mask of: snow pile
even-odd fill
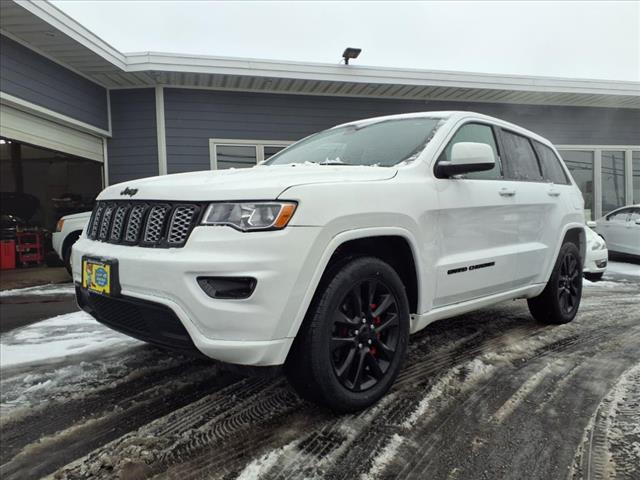
[[[40,296],[51,295],[75,295],[75,286],[71,283],[66,283],[64,284],[50,284],[32,287],[13,289],[0,291],[0,298],[18,296],[25,296],[36,295]]]
[[[36,362],[40,363],[73,355],[83,354],[93,350],[110,348],[115,346],[140,344],[137,340],[116,332],[100,324],[87,313],[81,311],[55,317],[3,334],[0,340],[0,364],[4,368]]]

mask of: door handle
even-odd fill
[[[548,190],[548,195],[554,197],[558,197],[560,194],[560,192],[556,190]]]
[[[515,196],[516,192],[515,189],[502,188],[501,190],[500,188],[499,194],[504,197],[511,197]]]

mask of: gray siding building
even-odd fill
[[[150,176],[216,168],[249,167],[296,140],[336,124],[367,117],[408,112],[443,110],[472,110],[508,120],[543,135],[557,145],[585,196],[587,217],[594,218],[620,205],[640,202],[640,83],[378,68],[353,65],[331,65],[154,53],[122,54],[47,2],[5,2],[0,5],[0,145],[3,191],[26,192],[20,164],[44,165],[42,158],[48,158],[49,180],[30,187],[42,203],[66,190],[89,198],[105,185]],[[66,162],[68,175],[63,179],[54,167],[56,162]]]

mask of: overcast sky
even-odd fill
[[[363,51],[356,64],[392,67],[640,81],[640,1],[606,2],[438,2],[326,2],[154,1],[75,1],[52,1],[58,7],[119,50],[126,52],[152,51],[317,62],[337,63],[345,46],[361,47]]]

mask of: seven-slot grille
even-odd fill
[[[96,204],[87,229],[88,237],[95,240],[126,245],[137,245],[145,247],[182,247],[199,219],[199,215],[202,209],[200,204],[190,204],[150,201],[101,201]]]

